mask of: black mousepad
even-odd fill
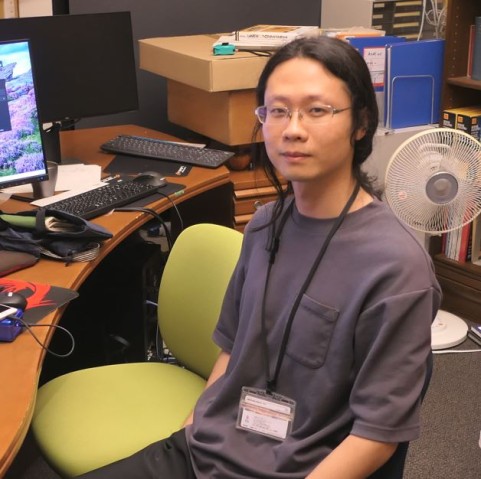
[[[160,188],[158,193],[155,193],[147,197],[137,200],[122,207],[123,208],[141,208],[146,206],[153,202],[157,201],[163,198],[172,196],[171,200],[172,199],[184,194],[185,185],[168,181],[166,185]]]
[[[107,172],[111,174],[119,174],[136,175],[143,172],[150,171],[158,172],[165,176],[176,176],[180,177],[187,176],[192,168],[192,166],[161,160],[157,160],[133,156],[123,155],[116,155],[105,170]]]

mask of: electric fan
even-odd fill
[[[448,128],[433,128],[414,135],[402,143],[393,154],[387,167],[385,181],[385,198],[396,216],[413,229],[428,234],[437,235],[458,229],[470,222],[481,212],[481,143],[471,136],[462,131]],[[462,319],[448,312],[440,310],[432,324],[432,349],[442,349],[452,347],[463,342],[467,336],[468,326]]]

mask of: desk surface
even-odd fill
[[[28,431],[34,408],[38,381],[45,353],[29,334],[23,332],[13,343],[0,343],[0,478],[4,475],[19,449]],[[77,290],[104,257],[118,244],[152,217],[148,215],[136,212],[121,212],[99,217],[91,221],[101,224],[113,233],[114,237],[103,244],[100,255],[92,262],[71,264],[67,268],[64,263],[42,259],[33,267],[16,272],[9,277],[55,285]],[[61,132],[62,158],[74,157],[86,163],[100,164],[104,169],[114,156],[100,151],[98,145],[121,133],[142,135],[170,139],[176,139],[167,135],[144,128],[131,125],[69,131]],[[229,171],[224,166],[213,170],[193,167],[188,176],[171,180],[187,185],[182,196],[176,197],[175,202],[180,203],[229,182]],[[27,209],[25,203],[10,200],[0,205],[1,210],[13,212]],[[148,206],[159,213],[172,207],[170,201],[163,198]],[[35,331],[42,342],[49,342],[54,328],[39,328]],[[43,319],[42,324],[56,324],[60,319],[62,311],[58,310]]]

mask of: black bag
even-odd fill
[[[69,213],[47,209],[26,211],[15,214],[0,213],[0,250],[27,252],[37,257],[44,256],[68,262],[77,261],[89,261],[97,257],[99,253],[101,242],[114,236],[106,228]]]

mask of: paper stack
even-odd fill
[[[262,24],[235,31],[227,35],[222,35],[213,45],[229,44],[235,46],[237,50],[274,50],[289,42],[298,38],[309,36],[319,36],[319,26],[301,26],[279,25],[268,25]]]

